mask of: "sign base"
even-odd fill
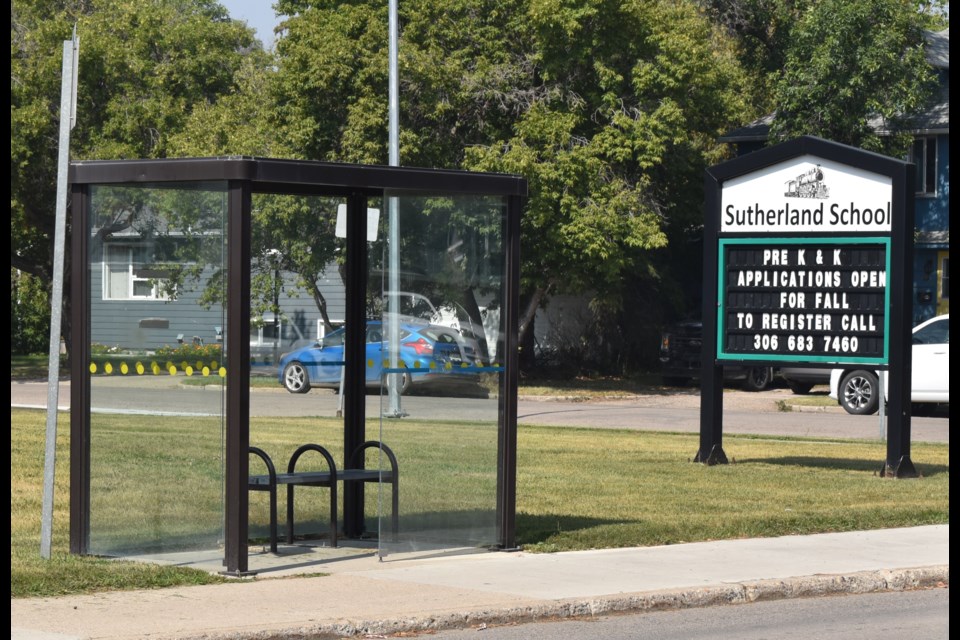
[[[909,456],[902,456],[896,464],[885,463],[880,472],[880,477],[889,477],[898,479],[903,478],[918,478],[919,474],[916,470]]]
[[[720,464],[728,464],[728,460],[724,451],[721,445],[714,445],[710,451],[709,455],[704,458],[702,451],[698,451],[694,459],[694,462],[700,462],[709,466]]]

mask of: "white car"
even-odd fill
[[[916,403],[949,404],[949,313],[922,322],[913,329],[911,402]],[[849,414],[871,414],[877,411],[879,406],[879,377],[876,371],[850,366],[842,369],[832,369],[830,377],[830,397],[835,399]],[[890,372],[885,377],[884,400],[888,397]]]

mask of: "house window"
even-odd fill
[[[103,298],[110,300],[168,300],[169,296],[162,291],[162,284],[169,274],[166,270],[151,268],[147,248],[127,245],[117,245],[109,244],[104,246],[103,281]]]
[[[940,280],[940,300],[949,300],[949,256],[942,256],[940,260],[940,268],[939,272]]]
[[[919,137],[914,140],[910,161],[915,164],[916,170],[915,188],[917,194],[932,196],[936,195],[937,155],[937,139],[933,137]]]

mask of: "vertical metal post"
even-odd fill
[[[344,418],[344,469],[349,463],[352,452],[365,441],[365,391],[366,291],[368,275],[366,230],[367,226],[367,197],[360,193],[354,193],[349,196],[347,210],[346,301],[345,319],[346,331],[344,347],[345,370],[343,387],[345,395]],[[363,533],[364,517],[364,483],[345,483],[343,489],[343,531],[346,538],[357,538]]]
[[[272,302],[273,306],[273,324],[274,332],[272,362],[275,365],[279,364],[281,333],[280,314],[279,297],[281,288],[280,259],[280,252],[276,250],[271,250],[271,258],[274,268],[273,275],[272,292],[273,298]]]
[[[249,473],[250,347],[250,283],[251,279],[250,254],[251,205],[252,199],[250,182],[245,180],[228,182],[227,259],[227,316],[223,347],[226,365],[226,399],[225,486],[225,542],[224,546],[226,573],[232,575],[246,575],[248,571],[248,530],[249,522],[247,481]]]
[[[705,178],[705,213],[703,262],[702,307],[701,402],[700,413],[700,444],[694,461],[710,465],[728,463],[722,447],[723,413],[723,367],[716,364],[717,340],[718,275],[716,269],[718,262],[718,234],[720,211],[721,186],[716,177],[707,172]]]
[[[503,227],[505,243],[504,252],[505,258],[503,308],[500,321],[504,351],[498,354],[504,372],[500,379],[501,388],[499,415],[497,490],[497,510],[498,544],[503,551],[516,549],[516,478],[517,456],[517,396],[519,361],[519,327],[520,217],[522,198],[518,196],[509,196],[507,204],[507,209]]]
[[[397,0],[389,0],[389,87],[389,121],[388,125],[389,149],[389,166],[399,166],[398,134],[399,130],[398,115],[398,73],[397,69],[398,61],[398,31]]]
[[[77,67],[79,48],[79,41],[75,26],[72,39],[63,43],[58,165],[58,177],[56,191],[56,202],[54,248],[52,271],[51,316],[49,340],[47,415],[41,527],[41,557],[47,559],[51,557],[58,403],[59,393],[60,341],[62,310],[65,239],[70,132],[75,122],[76,106]]]
[[[387,334],[390,366],[394,370],[400,366],[399,351],[399,270],[399,221],[398,198],[390,196],[387,200],[388,216],[388,298],[387,302],[388,318]],[[397,0],[389,0],[389,101],[388,150],[390,166],[399,166],[398,129],[398,73],[397,69],[398,47],[398,31]],[[388,391],[390,406],[387,415],[391,417],[403,417],[400,399],[400,373],[390,373],[389,378]]]
[[[71,188],[72,194],[71,215],[73,232],[71,240],[71,332],[72,342],[70,356],[70,490],[70,550],[72,554],[85,555],[89,548],[90,518],[90,421],[91,377],[85,364],[90,361],[90,319],[91,286],[89,270],[90,250],[90,186],[73,184]]]
[[[882,370],[878,371],[879,397],[880,398],[878,415],[879,417],[879,436],[881,440],[885,439],[886,407],[885,388],[886,390],[886,371]]]
[[[914,174],[909,165],[903,165],[893,179],[892,199],[894,204],[893,226],[891,232],[891,255],[887,286],[890,290],[891,335],[890,340],[889,371],[898,374],[890,380],[890,387],[887,422],[888,431],[887,455],[881,475],[899,478],[917,478],[918,474],[911,460],[911,441],[912,337],[912,309],[914,206]],[[884,393],[881,387],[879,399],[884,402]],[[901,207],[902,215],[897,215],[897,205]]]

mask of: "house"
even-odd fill
[[[916,165],[915,224],[913,301],[913,323],[917,324],[936,315],[949,313],[949,30],[925,33],[927,59],[936,71],[939,87],[938,98],[927,109],[910,117],[908,127],[914,138],[908,160]],[[718,140],[736,145],[737,155],[742,155],[762,148],[766,144],[774,114],[769,114],[745,126],[731,131]],[[879,131],[881,124],[878,120],[875,129]]]

